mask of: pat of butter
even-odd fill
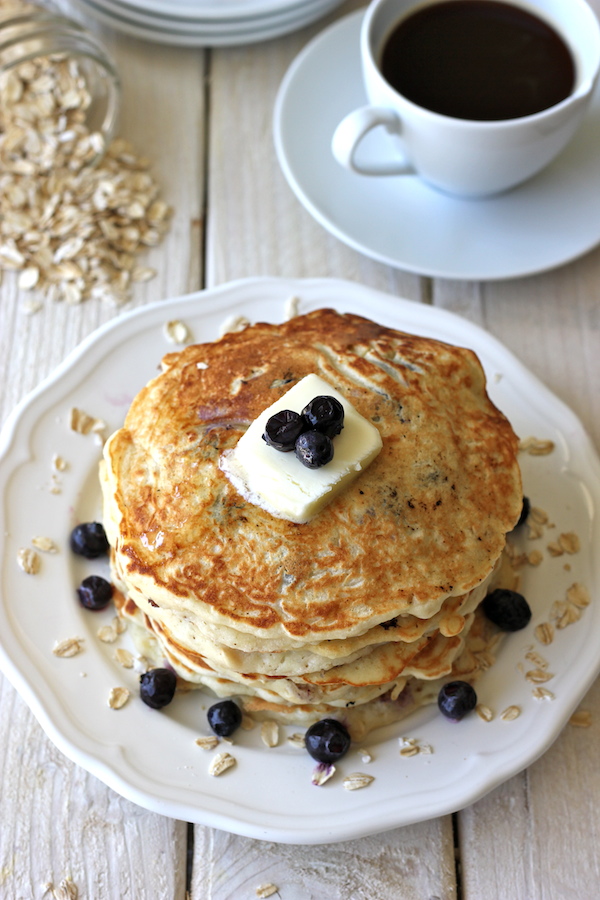
[[[273,515],[297,523],[306,523],[316,515],[372,462],[381,450],[382,440],[378,430],[367,420],[337,391],[319,376],[312,374],[304,378],[254,420],[234,448],[222,454],[219,465],[236,489],[250,502],[261,507]],[[313,398],[320,395],[329,395],[339,400],[344,409],[344,426],[340,434],[333,437],[334,457],[330,462],[318,469],[309,469],[297,459],[294,452],[281,452],[269,446],[262,438],[268,418],[286,408],[300,413]]]

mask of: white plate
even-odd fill
[[[164,33],[205,37],[215,36],[225,38],[232,33],[234,36],[265,32],[274,28],[297,27],[298,22],[303,22],[323,16],[342,0],[309,0],[298,7],[290,7],[276,13],[244,20],[235,19],[219,21],[213,20],[204,21],[196,20],[171,20],[143,13],[112,0],[81,0],[85,3],[91,3],[96,10],[103,11],[106,15],[135,27],[152,32],[158,31]]]
[[[299,200],[322,226],[353,248],[381,262],[424,275],[461,279],[488,280],[521,277],[553,268],[586,253],[600,241],[600,152],[600,84],[585,123],[562,155],[539,176],[508,193],[486,200],[459,200],[442,194],[412,176],[366,177],[345,170],[334,159],[329,145],[337,123],[352,109],[367,102],[362,83],[359,50],[359,33],[363,11],[357,12],[331,25],[304,48],[288,71],[280,87],[274,110],[274,135],[277,154],[285,176]],[[372,133],[370,153],[376,154],[386,135],[379,131]]]
[[[556,633],[554,644],[541,649],[555,677],[545,686],[555,692],[555,701],[535,701],[521,670],[537,624],[548,619],[550,606],[577,580],[599,594],[600,464],[578,419],[487,332],[449,313],[342,281],[255,279],[235,283],[128,313],[94,333],[12,415],[0,439],[1,532],[5,537],[0,559],[0,664],[61,751],[127,798],[159,813],[257,838],[296,843],[321,843],[353,838],[452,812],[469,804],[535,760],[552,743],[594,679],[600,665],[600,602],[591,603],[580,621]],[[265,748],[257,730],[237,732],[231,749],[238,765],[218,779],[207,774],[212,754],[195,747],[195,737],[208,733],[204,711],[211,701],[198,691],[179,698],[161,712],[148,709],[137,697],[136,675],[113,662],[114,646],[98,642],[95,630],[111,618],[112,612],[92,613],[79,608],[74,591],[84,573],[105,571],[107,566],[75,560],[68,550],[68,535],[73,524],[98,517],[100,505],[97,471],[100,449],[93,437],[73,433],[67,426],[69,410],[75,406],[106,421],[109,431],[120,426],[133,395],[156,373],[160,357],[173,349],[162,333],[167,319],[187,322],[195,341],[213,340],[228,317],[244,313],[252,321],[283,321],[290,296],[300,299],[300,313],[324,306],[366,315],[383,323],[475,348],[485,364],[492,397],[511,419],[519,435],[555,440],[556,450],[546,457],[523,456],[525,490],[535,504],[546,509],[557,528],[547,536],[575,530],[582,542],[581,552],[568,558],[573,571],[563,569],[565,558],[546,558],[541,566],[523,570],[523,588],[534,611],[530,627],[507,638],[497,662],[478,682],[479,698],[497,714],[490,724],[473,715],[456,725],[428,707],[396,726],[381,730],[366,741],[374,760],[366,766],[354,749],[339,763],[336,775],[320,789],[311,785],[312,759],[283,740],[277,748]],[[34,535],[50,536],[60,548],[56,555],[43,555],[39,574],[27,576],[15,563],[19,548],[30,546]],[[77,636],[85,638],[85,651],[72,659],[59,659],[51,653],[55,641]],[[400,758],[398,736],[409,736],[432,745],[434,754]],[[341,785],[345,774],[366,770],[376,780],[364,790],[348,794]],[[108,709],[107,696],[113,686],[127,686],[134,695],[122,710]],[[53,453],[69,462],[69,469],[57,475],[62,493],[51,493]],[[498,714],[512,703],[523,707],[520,719],[504,722]]]
[[[223,20],[233,18],[246,18],[256,15],[263,15],[277,12],[302,4],[303,0],[126,0],[127,5],[135,7],[140,10],[171,19],[182,18],[210,19]]]
[[[242,23],[238,29],[225,22],[222,27],[209,23],[206,28],[201,25],[197,27],[182,28],[177,25],[172,29],[159,21],[154,25],[142,24],[126,14],[118,14],[93,0],[74,0],[77,4],[91,14],[102,24],[139,39],[167,45],[183,47],[227,47],[251,44],[273,39],[300,29],[323,17],[341,3],[343,0],[326,0],[322,3],[311,4],[300,8],[293,13],[283,13],[270,19],[266,17],[255,22]]]
[[[134,0],[100,0],[99,5],[111,7],[116,12],[147,24],[162,25],[171,28],[206,26],[219,27],[226,26],[240,28],[276,18],[302,14],[303,10],[325,0],[286,0],[286,2],[268,3],[261,7],[256,4],[248,5],[245,1],[240,4],[235,2],[225,5],[221,4],[216,8],[208,7],[203,9],[201,3],[194,12],[191,8],[185,16],[174,14],[170,6],[168,14],[160,12],[150,7],[145,3],[140,4]]]

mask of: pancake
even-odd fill
[[[237,696],[246,710],[297,723],[352,709],[357,730],[378,719],[366,709],[399,713],[434,695],[422,686],[450,676],[457,665],[469,668],[468,641],[480,618],[478,608],[487,591],[506,577],[502,549],[521,512],[522,491],[515,436],[507,420],[488,399],[482,366],[472,351],[390,329],[358,316],[322,309],[279,325],[260,323],[207,344],[193,345],[163,358],[163,371],[135,397],[123,426],[106,442],[100,474],[104,503],[104,522],[111,549],[111,565],[121,614],[130,620],[153,665],[172,665],[184,684],[206,688],[218,696]],[[311,372],[323,378],[379,430],[384,446],[374,461],[309,522],[297,524],[275,516],[240,495],[219,464],[258,415]]]
[[[428,618],[438,612],[447,597],[465,594],[488,577],[520,512],[522,493],[516,456],[517,440],[508,422],[487,398],[482,367],[472,351],[397,332],[356,316],[321,310],[280,325],[259,324],[210,344],[196,345],[164,358],[165,371],[138,394],[120,430],[106,442],[103,481],[107,533],[126,578],[156,605],[279,643],[282,647],[350,637],[401,614]],[[311,522],[301,525],[274,518],[241,497],[218,468],[220,454],[234,446],[252,419],[311,371],[328,381],[380,430],[384,449],[364,473]]]

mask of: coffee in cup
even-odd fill
[[[585,115],[600,69],[600,26],[586,0],[537,0],[535,5],[522,0],[434,0],[425,3],[412,0],[374,0],[366,11],[361,30],[361,56],[365,88],[370,104],[350,113],[336,129],[331,147],[339,162],[359,174],[382,175],[416,174],[438,189],[463,196],[485,196],[503,191],[529,178],[549,163],[568,143]],[[377,162],[362,162],[357,151],[366,134],[381,125],[395,137],[388,157]]]

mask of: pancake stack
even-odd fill
[[[441,683],[455,676],[470,680],[490,661],[489,649],[495,638],[478,607],[492,586],[514,586],[513,574],[503,560],[506,536],[519,518],[523,501],[516,438],[509,423],[486,396],[484,372],[474,352],[387,328],[358,316],[322,309],[278,325],[256,324],[212,343],[191,346],[163,358],[163,371],[135,397],[124,424],[106,443],[101,468],[105,527],[111,547],[111,563],[120,614],[136,625],[139,644],[156,665],[171,664],[184,684],[203,687],[216,696],[235,698],[250,715],[306,724],[328,715],[343,720],[355,738],[436,698]],[[275,516],[242,497],[218,465],[256,417],[311,372],[323,378],[379,429],[384,447],[367,469],[309,522],[299,525]]]

